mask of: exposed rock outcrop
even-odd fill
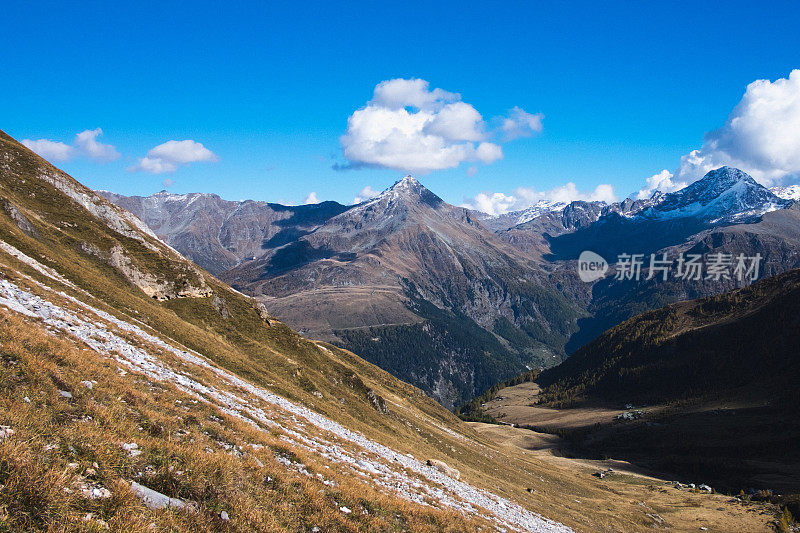
[[[460,472],[456,469],[448,465],[444,462],[440,460],[434,459],[428,459],[426,462],[427,466],[430,466],[435,468],[446,475],[453,478],[457,480],[460,478]]]

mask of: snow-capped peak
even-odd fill
[[[523,210],[522,210],[512,214],[516,216],[515,225],[523,224],[537,217],[549,212],[554,212],[563,210],[567,205],[567,203],[548,200],[540,200],[531,206]]]
[[[758,183],[748,174],[738,169],[723,166],[706,174],[703,178],[676,192],[665,194],[652,206],[642,211],[642,215],[654,218],[675,218],[692,217],[714,222],[722,221],[739,222],[787,206],[788,201],[780,198]]]
[[[401,179],[396,182],[391,188],[396,188],[422,186],[417,179],[411,175],[406,175]]]
[[[382,205],[387,207],[423,203],[435,207],[443,203],[441,199],[421,184],[417,179],[409,174],[402,178],[373,198],[355,206],[350,212],[351,215],[366,209],[371,209],[375,206]]]
[[[796,185],[784,186],[778,186],[770,188],[771,192],[780,198],[791,200],[800,200],[800,184],[794,184]]]
[[[413,200],[420,199],[427,200],[438,197],[421,184],[417,179],[410,175],[407,175],[396,182],[390,187],[386,189],[378,196],[372,200],[395,200],[400,199]]]

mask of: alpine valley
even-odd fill
[[[540,434],[544,446],[513,445],[520,428],[464,422],[419,390],[335,344],[302,337],[272,315],[268,304],[292,300],[287,295],[255,299],[232,289],[165,243],[135,215],[107,201],[0,131],[0,506],[3,530],[160,531],[471,531],[501,530],[548,532],[613,530],[640,531],[665,523],[686,531],[701,523],[766,532],[781,510],[767,502],[729,502],[729,497],[680,490],[626,463],[569,459],[551,453],[552,438]],[[157,230],[181,228],[170,242],[195,243],[210,258],[238,266],[218,273],[229,279],[247,279],[261,296],[308,276],[343,281],[361,271],[374,284],[342,293],[394,314],[390,319],[445,343],[452,334],[503,348],[469,364],[505,364],[508,374],[563,344],[571,330],[554,328],[558,312],[573,327],[586,291],[562,292],[574,282],[535,252],[519,252],[501,235],[490,232],[468,211],[446,205],[412,179],[405,179],[375,200],[349,209],[333,204],[294,208],[248,202],[234,205],[206,195],[116,200],[158,207],[161,225],[146,216]],[[621,473],[610,498],[608,484],[591,473],[612,464]],[[481,319],[481,312],[507,318],[507,338],[491,332],[501,328]],[[437,274],[415,275],[414,266],[439,265]],[[392,328],[368,324],[369,335],[386,335]],[[192,233],[215,236],[206,248]],[[304,298],[312,298],[315,285],[308,281]],[[347,289],[332,282],[320,290]],[[519,269],[531,278],[512,276]],[[192,220],[176,215],[194,212]]]
[[[603,202],[539,203],[523,211],[494,217],[448,204],[408,175],[374,198],[350,207],[331,202],[300,206],[285,206],[254,201],[230,202],[211,194],[174,195],[163,191],[148,197],[127,197],[101,191],[106,198],[136,215],[168,244],[233,287],[254,297],[276,316],[308,338],[322,340],[353,351],[396,376],[415,385],[449,409],[458,406],[497,383],[529,370],[552,367],[606,330],[642,312],[680,301],[719,294],[753,281],[733,279],[649,279],[647,259],[640,279],[616,280],[614,264],[621,253],[677,257],[681,254],[724,254],[762,257],[757,277],[771,276],[800,266],[800,206],[795,206],[793,188],[769,190],[738,169],[721,167],[680,191],[609,204]],[[586,284],[577,277],[576,258],[586,249],[600,254],[612,264],[606,277]]]

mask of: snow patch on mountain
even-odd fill
[[[784,186],[779,186],[770,188],[771,192],[780,198],[795,201],[800,200],[800,184],[794,184],[796,185]]]
[[[523,224],[533,219],[546,213],[562,211],[568,204],[564,202],[559,202],[547,200],[540,200],[533,205],[523,210],[507,214],[516,217],[515,225]]]

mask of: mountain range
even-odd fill
[[[237,289],[257,297],[273,313],[305,335],[355,350],[368,360],[419,387],[450,408],[497,381],[536,366],[549,366],[563,359],[563,345],[572,334],[581,311],[574,297],[558,290],[558,275],[536,258],[519,252],[480,223],[469,210],[447,204],[412,177],[406,177],[377,197],[353,207],[321,204],[283,210],[291,215],[273,222],[248,245],[229,246],[253,256],[254,247],[260,247],[260,255],[221,272],[226,265],[210,265],[210,270]],[[106,196],[141,217],[171,245],[202,264],[210,257],[224,257],[232,252],[221,244],[242,241],[227,221],[236,218],[240,227],[255,228],[280,208],[251,202],[231,206],[214,197],[155,195],[147,199]],[[217,251],[199,254],[194,244],[196,235],[210,235]],[[210,217],[198,207],[204,202],[225,206],[230,214]],[[247,220],[243,211],[259,212],[260,220]],[[562,285],[573,283],[567,277]]]
[[[763,256],[763,274],[772,275],[800,265],[795,250],[798,239],[794,201],[779,197],[736,168],[721,167],[681,191],[655,194],[649,199],[613,203],[576,201],[568,204],[541,202],[525,211],[494,217],[447,204],[410,175],[372,199],[350,207],[332,202],[302,206],[284,206],[253,201],[229,202],[210,194],[175,195],[163,192],[147,197],[126,197],[103,191],[105,197],[135,214],[170,245],[242,292],[255,296],[274,314],[305,335],[351,349],[395,375],[416,385],[450,409],[502,380],[531,368],[553,366],[604,330],[640,312],[683,299],[711,295],[739,286],[736,280],[690,281],[616,280],[611,274],[591,285],[579,282],[574,261],[582,250],[594,250],[613,264],[620,253],[744,253]]]

